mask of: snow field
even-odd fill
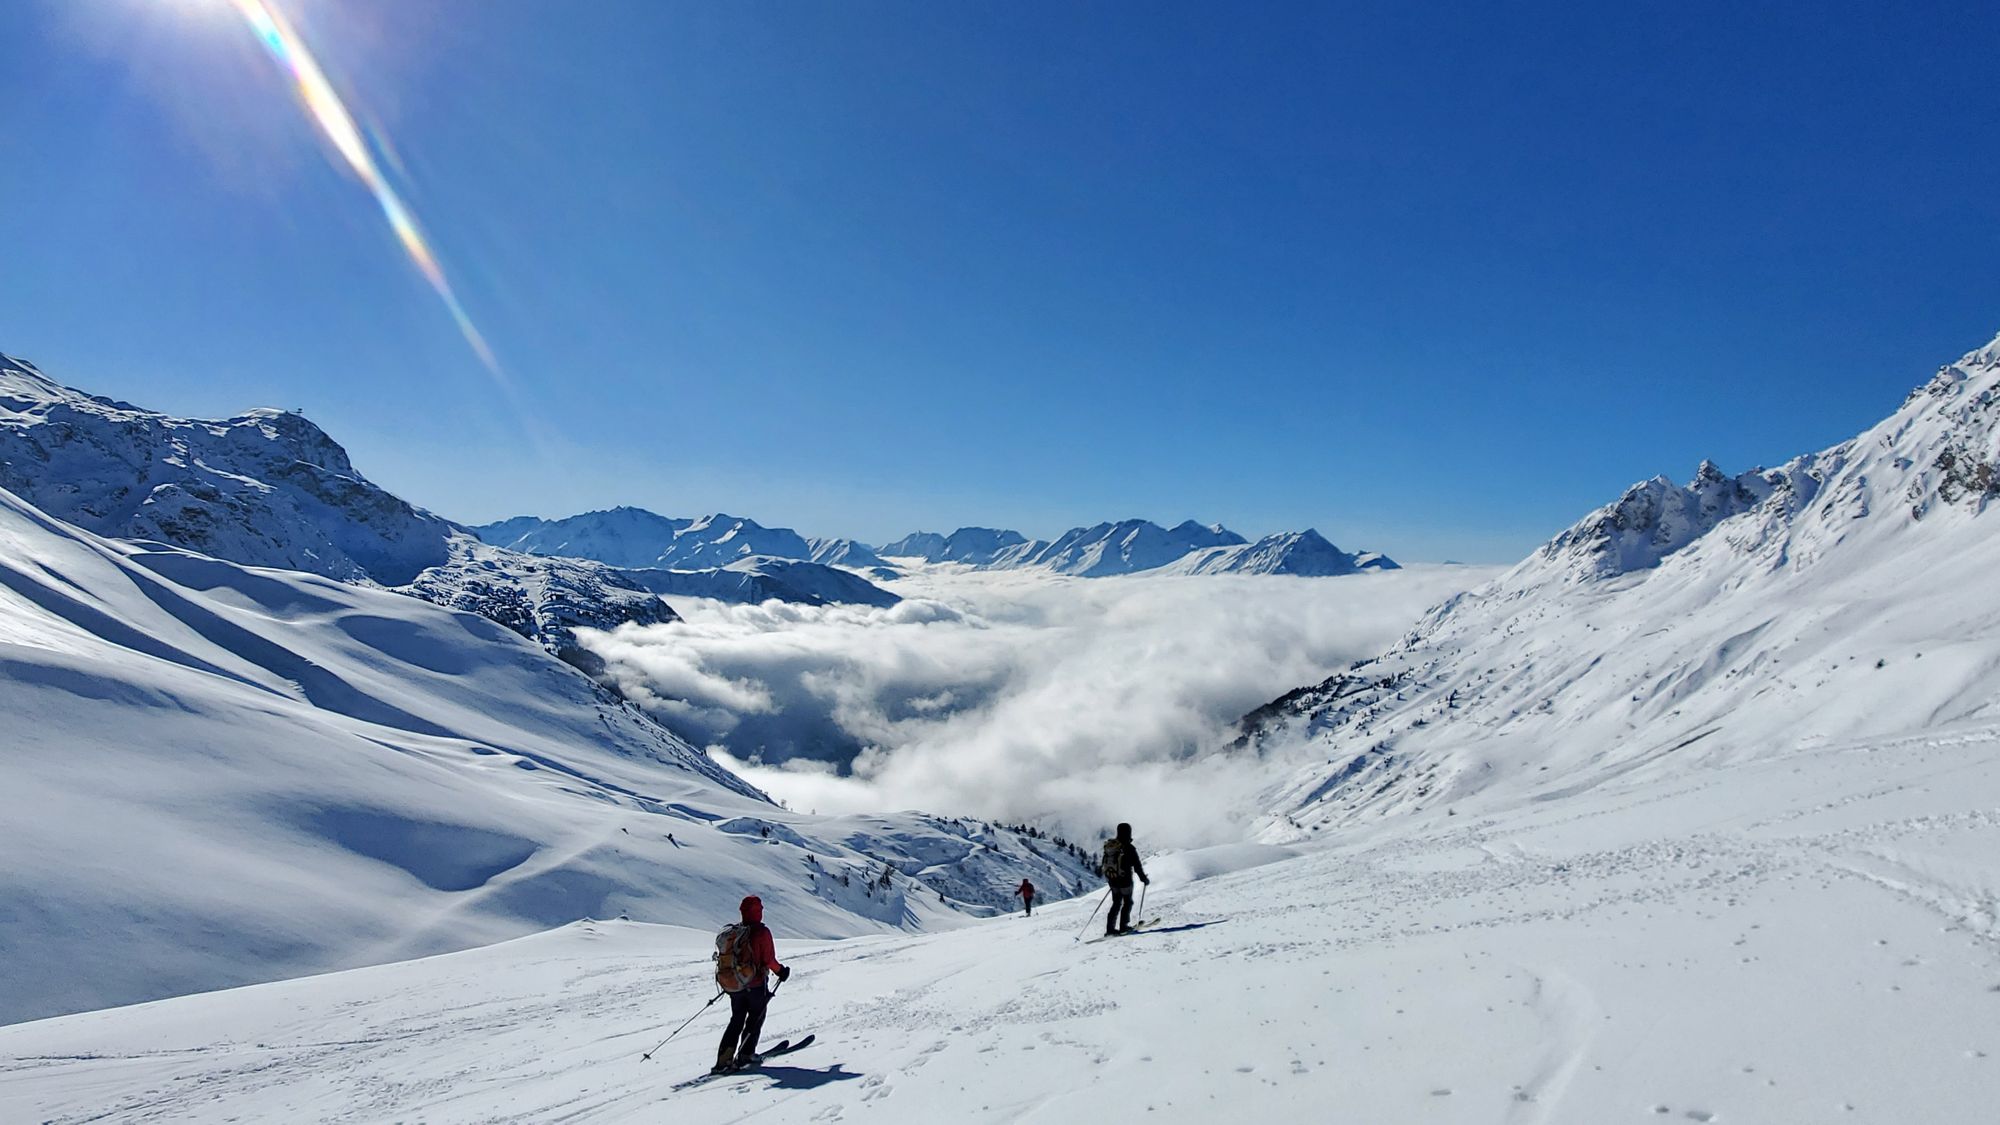
[[[1828,746],[1476,816],[1415,817],[1293,857],[1240,847],[1159,857],[1145,912],[1164,917],[1156,931],[1090,945],[1074,941],[1095,896],[944,934],[778,943],[796,974],[773,1001],[765,1042],[813,1031],[819,1042],[760,1071],[676,1089],[708,1066],[722,1019],[720,1003],[647,1063],[638,1058],[707,998],[707,932],[627,923],[589,923],[448,956],[0,1028],[0,1119],[38,1121],[736,1121],[1007,1122],[1264,1120],[1504,1123],[1715,1122],[1985,1123],[2000,1100],[2000,920],[2000,728],[1975,726],[1903,738]]]

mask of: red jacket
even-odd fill
[[[754,927],[750,938],[752,955],[759,967],[758,978],[753,984],[763,984],[766,972],[785,968],[776,957],[773,939],[770,930],[762,924],[763,913],[761,900],[755,896],[748,896],[741,902],[740,909],[743,922]]]
[[[1031,899],[1035,893],[1035,889],[1032,883],[1028,880],[1024,879],[1015,893],[1019,897],[1026,899]]]

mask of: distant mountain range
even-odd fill
[[[949,535],[918,531],[878,550],[887,559],[918,558],[928,562],[953,562],[991,569],[1039,568],[1066,575],[1097,577],[1152,571],[1185,574],[1282,574],[1302,576],[1336,576],[1364,570],[1397,569],[1397,564],[1385,555],[1344,553],[1313,529],[1268,536],[1253,543],[1220,525],[1202,525],[1190,520],[1168,529],[1140,518],[1071,529],[1051,541],[1029,540],[1016,531],[985,528],[961,528]]]
[[[1190,520],[1170,529],[1139,518],[1072,529],[1052,540],[1031,540],[1013,530],[969,527],[945,535],[920,531],[877,549],[851,539],[809,539],[788,528],[768,528],[748,519],[718,514],[695,519],[668,518],[639,508],[623,507],[552,520],[523,516],[472,528],[487,542],[513,550],[587,558],[621,567],[673,571],[736,566],[754,558],[846,567],[877,577],[895,577],[895,560],[954,563],[982,569],[1040,569],[1083,578],[1150,572],[1189,574],[1277,574],[1319,577],[1398,567],[1385,555],[1345,553],[1314,530],[1282,533],[1253,542],[1219,525],[1202,525]],[[836,589],[830,579],[791,567],[784,570],[788,581]],[[848,588],[841,600],[862,600],[858,589]]]
[[[693,519],[668,518],[637,507],[619,507],[550,521],[525,515],[471,529],[488,543],[533,554],[587,558],[622,568],[688,570],[723,567],[756,556],[862,568],[883,563],[867,546],[844,539],[808,539],[789,528],[767,528],[751,520],[718,513]]]

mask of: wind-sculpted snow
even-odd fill
[[[162,545],[111,541],[58,521],[0,490],[0,779],[0,961],[0,1023],[461,948],[586,918],[619,916],[707,927],[752,891],[782,910],[791,933],[833,936],[943,926],[1006,907],[1010,882],[1026,875],[1057,896],[1082,886],[1081,858],[1033,837],[974,822],[922,817],[816,817],[787,811],[582,675],[488,618],[299,572],[252,568]],[[469,574],[495,549],[467,540]]]
[[[1321,761],[1272,791],[1265,835],[1274,840],[1396,812],[1566,797],[1622,776],[1654,776],[1846,737],[1895,735],[1996,714],[2000,700],[2000,527],[1988,510],[2000,448],[2000,350],[1991,345],[1943,369],[1883,422],[1837,447],[1732,478],[1706,463],[1687,487],[1649,480],[1580,522],[1489,585],[1446,601],[1387,654],[1270,703],[1245,719],[1243,746],[1278,756],[1314,753]]]
[[[219,422],[180,419],[62,387],[26,363],[0,354],[0,485],[50,514],[103,536],[162,542],[245,564],[308,572],[337,580],[393,588],[441,604],[480,613],[555,651],[574,653],[571,630],[578,625],[654,624],[674,619],[658,598],[606,567],[588,562],[550,561],[482,546],[472,534],[377,487],[359,474],[340,445],[300,414],[262,409]]]
[[[583,637],[623,693],[697,744],[720,747],[746,776],[796,807],[858,811],[912,807],[1050,824],[1080,838],[1147,808],[1157,818],[1164,841],[1182,845],[1238,838],[1277,765],[1242,755],[1201,756],[1247,708],[1285,684],[1348,664],[1405,632],[1424,606],[1491,573],[1458,567],[1413,568],[1330,582],[1281,577],[1131,577],[1090,582],[1029,571],[979,573],[944,565],[890,585],[905,598],[893,607],[720,604],[681,599],[686,621],[657,629],[628,628]]]
[[[941,934],[800,942],[781,908],[769,911],[791,978],[772,999],[763,1042],[815,1033],[814,1045],[738,1076],[703,1080],[724,1015],[707,1001],[712,931],[597,921],[461,954],[0,1029],[0,1104],[21,1121],[423,1121],[434,1123],[865,1121],[873,1125],[1248,1121],[1554,1125],[1861,1122],[1986,1125],[2000,1099],[1993,890],[2000,880],[2000,744],[1991,725],[1826,747],[1665,778],[1625,778],[1570,800],[1452,818],[1441,811],[1349,830],[1320,848],[1229,847],[1162,856],[1151,852],[1148,817],[1133,817],[1149,868],[1151,931],[1085,945],[1076,936],[1102,930],[1094,896]],[[641,1061],[690,1015],[689,1029]]]

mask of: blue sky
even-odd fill
[[[386,139],[400,187],[518,390],[500,394],[352,177],[335,166],[277,70],[224,0],[20,0],[1,4],[0,346],[67,382],[180,414],[225,415],[255,405],[299,406],[348,446],[364,473],[421,504],[467,522],[632,503],[683,516],[715,510],[866,540],[978,522],[1043,534],[1104,518],[1217,519],[1249,534],[1314,524],[1343,546],[1423,559],[1509,560],[1646,475],[1687,476],[1704,455],[1735,471],[1834,443],[1882,416],[1933,369],[2000,331],[2000,200],[1989,165],[2000,144],[2000,11],[1990,4],[1628,5],[875,4],[323,0],[287,4],[342,94]]]

